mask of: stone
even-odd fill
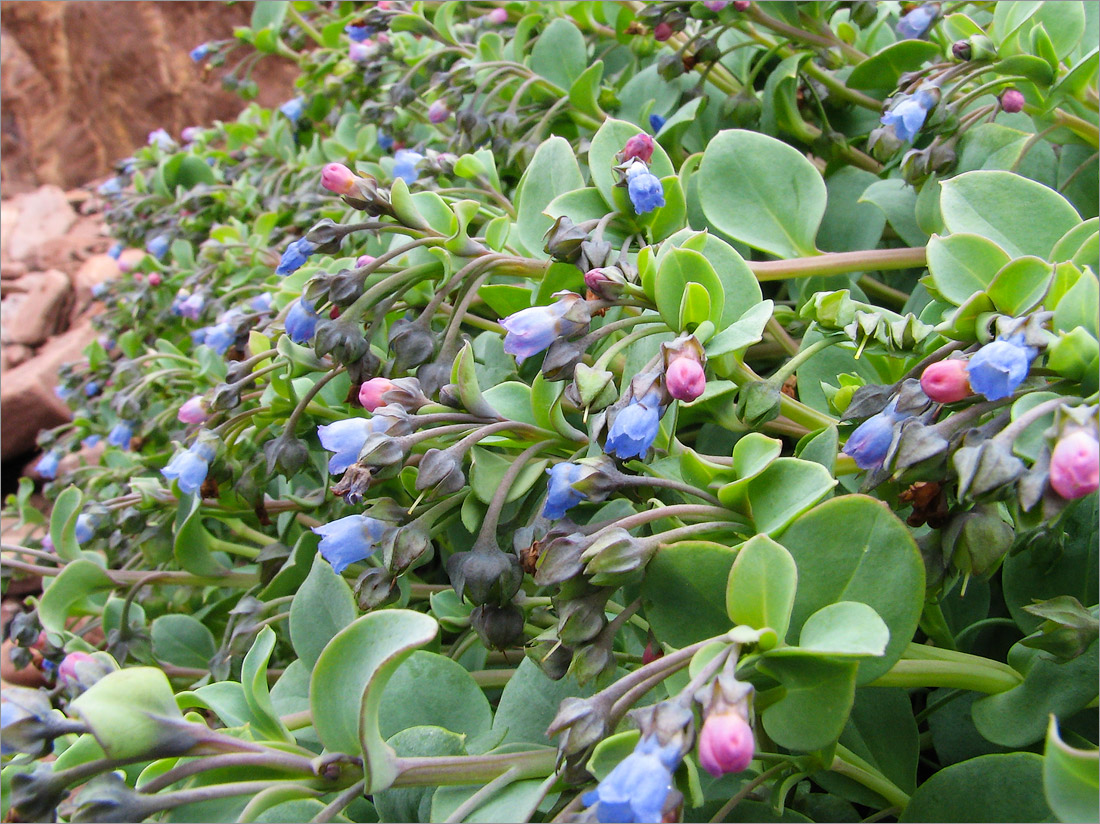
[[[18,300],[18,306],[3,313],[3,335],[9,342],[33,346],[41,344],[68,322],[67,305],[71,295],[70,280],[64,273],[56,270],[28,274],[14,283],[23,293],[6,298],[5,303]]]
[[[7,253],[13,260],[28,260],[43,243],[64,235],[76,220],[76,213],[69,204],[63,190],[56,186],[48,185],[18,198],[19,214],[8,243]]]
[[[29,347],[17,344],[8,344],[3,347],[3,359],[2,364],[4,372],[8,369],[13,368],[29,360],[34,354],[33,350]]]
[[[41,348],[31,360],[5,373],[0,385],[0,459],[4,460],[30,452],[35,448],[35,438],[40,430],[51,428],[71,419],[71,413],[67,405],[55,396],[53,389],[57,382],[57,374],[61,364],[83,360],[83,349],[98,336],[89,319],[84,319],[81,324],[54,338]]]
[[[84,312],[92,301],[92,290],[97,285],[119,277],[121,272],[117,261],[106,254],[95,254],[85,260],[77,270],[73,277],[73,285],[75,293],[73,312],[75,314]]]
[[[112,241],[104,234],[103,220],[99,217],[83,216],[78,218],[64,235],[48,240],[36,247],[32,255],[27,262],[39,270],[56,269],[72,274],[82,261],[88,258],[91,254],[107,251]]]
[[[8,247],[11,235],[19,218],[19,209],[12,200],[5,200],[0,208],[0,258],[5,259],[8,257]]]
[[[0,279],[7,280],[13,280],[21,277],[27,273],[28,269],[25,263],[15,261],[5,260],[0,266]]]
[[[3,35],[0,39],[0,86],[4,110],[0,164],[6,192],[23,182],[52,183],[71,188],[114,173],[114,163],[146,143],[148,132],[161,127],[177,138],[183,127],[233,120],[248,103],[220,86],[229,66],[215,68],[194,63],[187,52],[204,41],[231,38],[234,26],[248,26],[252,3],[163,2],[140,1],[123,3],[73,3],[69,2],[3,3],[0,7]],[[272,107],[294,96],[295,63],[270,55],[258,63],[250,76],[259,84],[259,104]],[[236,54],[228,61],[231,67],[239,62]]]

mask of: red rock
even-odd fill
[[[70,419],[70,410],[54,393],[58,369],[62,364],[83,359],[83,349],[98,335],[86,318],[80,325],[52,339],[29,361],[6,372],[0,386],[0,459],[4,460],[34,450],[36,434],[41,430],[58,425]]]
[[[44,242],[37,247],[27,262],[41,270],[54,268],[72,274],[81,262],[96,252],[104,252],[109,248],[111,241],[104,233],[104,226],[102,218],[84,216],[77,219],[65,234]]]
[[[30,359],[34,355],[33,350],[26,346],[15,344],[9,344],[3,347],[4,363],[3,369],[6,370],[17,366]]]
[[[21,262],[5,260],[0,268],[0,279],[9,280],[20,278],[27,273],[27,265]]]
[[[62,326],[67,324],[67,306],[71,293],[69,278],[60,271],[51,270],[44,272],[32,273],[16,281],[16,286],[22,288],[25,294],[15,294],[3,302],[19,301],[17,306],[4,312],[3,336],[6,341],[33,346],[42,343]]]
[[[73,286],[75,291],[74,314],[83,312],[92,301],[92,289],[97,285],[118,277],[121,273],[118,262],[106,254],[96,254],[84,261],[73,277]]]
[[[19,209],[12,200],[6,200],[0,207],[0,257],[5,258],[9,257],[7,251],[11,235],[19,218]]]
[[[32,256],[43,243],[64,235],[76,220],[76,214],[70,205],[64,193],[59,187],[47,185],[17,199],[19,211],[18,218],[10,234],[7,251],[11,259],[26,260]]]

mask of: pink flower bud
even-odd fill
[[[654,29],[654,37],[659,42],[667,41],[673,33],[671,25],[665,22],[661,22],[656,25]]]
[[[621,153],[621,161],[625,163],[632,158],[636,158],[645,163],[649,163],[652,157],[654,150],[654,143],[651,137],[645,133],[640,133],[628,139]]]
[[[356,179],[355,174],[345,165],[337,163],[330,163],[323,168],[321,182],[323,187],[328,190],[341,195],[348,194],[353,190]]]
[[[181,132],[181,139],[186,143],[192,142],[203,133],[202,127],[190,126],[184,128]]]
[[[729,4],[729,0],[704,0],[703,6],[711,11],[716,13],[721,11]]]
[[[57,672],[58,682],[65,686],[73,686],[78,684],[79,680],[77,670],[78,665],[85,662],[91,662],[94,660],[90,654],[77,651],[66,655],[59,665]]]
[[[499,25],[507,22],[508,18],[507,10],[501,7],[497,7],[490,11],[486,16],[490,23]]]
[[[449,118],[451,113],[448,107],[444,102],[437,100],[430,105],[428,111],[428,118],[430,123],[434,124],[438,124],[443,122]]]
[[[180,422],[188,424],[200,424],[205,422],[209,416],[204,400],[201,396],[194,396],[183,404],[178,411],[177,417]]]
[[[365,409],[372,412],[378,407],[383,405],[382,395],[396,387],[389,379],[377,377],[367,381],[361,385],[359,392],[359,398],[360,402]]]
[[[141,272],[133,272],[132,277],[135,281],[141,283],[144,279],[144,274]]]
[[[1078,428],[1062,436],[1056,444],[1052,454],[1050,468],[1050,482],[1053,489],[1063,498],[1070,500],[1080,498],[1097,490],[1100,486],[1100,445],[1094,435],[1087,430]]]
[[[368,255],[360,255],[357,259],[355,264],[356,268],[361,268],[367,266],[375,260],[375,257]]]
[[[734,9],[739,12],[743,12],[749,9],[751,3],[747,0],[735,0],[733,4]]]
[[[712,775],[716,777],[745,770],[752,760],[754,749],[754,740],[752,731],[747,722],[736,712],[711,714],[707,717],[699,736],[698,750],[700,764]]]
[[[157,272],[149,273],[148,280],[149,284],[154,287],[160,285],[162,281],[161,275]]]
[[[672,360],[667,369],[665,375],[666,388],[671,396],[676,399],[687,402],[693,401],[702,395],[706,387],[706,378],[703,368],[699,362],[691,357],[680,357]]]
[[[372,45],[369,40],[362,42],[352,42],[349,47],[348,56],[351,61],[356,62],[365,62],[370,58],[372,51]]]
[[[1000,98],[1001,109],[1007,113],[1016,113],[1021,112],[1025,103],[1025,99],[1021,92],[1013,88],[1004,91]]]
[[[932,364],[926,368],[920,378],[921,388],[930,399],[938,403],[949,403],[965,399],[973,394],[969,381],[966,359],[955,358],[940,361]]]

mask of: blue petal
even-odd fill
[[[329,470],[331,474],[339,474],[358,461],[359,455],[367,439],[374,429],[374,421],[364,418],[353,418],[318,427],[318,436],[324,449],[336,453],[329,461]]]
[[[849,437],[843,449],[844,453],[852,457],[860,469],[868,470],[881,466],[893,440],[896,418],[884,412],[876,415],[863,422]]]
[[[665,200],[661,181],[654,175],[648,172],[640,172],[628,176],[628,194],[636,213],[641,214],[647,213],[665,205]]]
[[[161,471],[166,478],[177,480],[180,490],[186,494],[192,494],[199,489],[207,476],[209,467],[207,459],[192,446],[192,449],[177,454]]]
[[[618,413],[610,427],[606,443],[607,450],[621,459],[643,456],[651,446],[658,432],[660,417],[660,406],[634,401]]]
[[[507,330],[503,346],[505,352],[514,355],[519,363],[549,347],[559,335],[560,326],[559,321],[560,316],[551,311],[551,307],[535,306],[515,313],[503,319],[500,324]]]
[[[45,453],[38,463],[37,468],[38,474],[47,479],[51,480],[55,480],[60,460],[60,456],[55,450],[51,450]]]
[[[967,368],[969,381],[973,389],[990,400],[997,400],[1010,396],[1023,382],[1027,377],[1031,362],[1036,355],[1036,349],[1022,344],[1022,337],[1004,340],[998,339],[983,347],[970,357]]]
[[[309,308],[300,298],[292,304],[284,321],[284,327],[287,334],[294,343],[303,344],[310,340],[314,336],[320,316]]]
[[[580,479],[583,469],[581,465],[569,462],[563,462],[555,465],[546,471],[550,476],[548,487],[548,493],[543,507],[542,516],[550,520],[557,520],[563,517],[567,510],[586,499],[584,495],[573,488],[572,484]]]
[[[352,515],[312,529],[313,533],[323,536],[318,548],[323,558],[328,561],[336,572],[340,573],[351,564],[366,559],[374,551],[373,543],[381,538],[386,526],[383,522],[361,515]]]

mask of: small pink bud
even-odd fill
[[[698,747],[700,764],[712,775],[716,777],[745,770],[752,760],[754,749],[754,740],[752,731],[747,722],[736,712],[711,714],[707,717],[700,732]]]
[[[1071,500],[1085,496],[1100,488],[1100,445],[1093,434],[1084,429],[1076,429],[1059,439],[1052,453],[1050,468],[1050,482],[1053,489],[1063,498]]]
[[[624,163],[635,157],[645,163],[649,163],[652,157],[654,150],[654,143],[651,137],[645,133],[640,133],[627,140],[621,153],[621,159]]]
[[[655,646],[653,640],[647,642],[642,657],[642,665],[644,666],[663,657],[666,652],[658,646]]]
[[[389,379],[377,377],[369,380],[362,384],[359,391],[359,398],[360,402],[365,409],[372,412],[378,407],[383,405],[382,395],[396,387]]]
[[[703,6],[709,10],[709,11],[717,13],[723,10],[729,4],[729,0],[704,0]]]
[[[152,286],[159,286],[162,281],[161,275],[157,272],[149,273],[148,279],[148,283]]]
[[[965,399],[973,394],[969,381],[966,359],[954,358],[936,362],[927,367],[922,374],[920,380],[921,388],[930,399],[938,403],[949,403]]]
[[[378,0],[377,7],[382,10],[387,10],[391,8],[392,4],[392,0]]]
[[[699,362],[691,357],[679,357],[671,361],[666,371],[665,378],[666,386],[670,395],[675,399],[687,402],[693,401],[702,395],[706,387],[706,378],[703,368]]]
[[[749,9],[751,3],[747,0],[735,0],[733,4],[734,9],[739,12],[743,12]]]
[[[375,260],[375,256],[365,255],[360,255],[357,259],[355,264],[356,268],[361,268],[367,266]]]
[[[654,29],[654,37],[659,42],[667,41],[673,33],[671,25],[665,22],[661,22],[656,25]]]
[[[144,279],[144,274],[141,272],[135,272],[131,275],[135,281],[141,283]]]
[[[495,8],[486,15],[490,23],[499,25],[507,22],[508,18],[507,10],[501,7]]]
[[[193,142],[196,138],[200,136],[203,131],[201,127],[194,126],[190,126],[184,128],[181,132],[181,139],[186,143]]]
[[[188,424],[200,424],[205,422],[209,416],[204,400],[201,396],[194,396],[181,405],[176,416],[180,422]]]
[[[85,662],[90,662],[94,661],[91,655],[87,653],[77,651],[67,654],[58,666],[57,675],[59,683],[65,686],[71,686],[79,683],[79,679],[77,671],[77,666]]]
[[[428,111],[429,122],[433,124],[438,124],[447,120],[451,113],[448,107],[444,102],[437,100],[430,105]]]
[[[335,163],[330,163],[323,168],[321,182],[323,187],[328,190],[341,195],[349,194],[353,189],[357,178],[353,172],[343,164]]]
[[[1007,113],[1016,113],[1021,112],[1025,103],[1025,99],[1021,92],[1013,88],[1004,91],[1000,98],[1001,108]]]
[[[372,47],[370,41],[352,42],[349,47],[348,56],[351,61],[356,62],[365,62],[371,57]]]
[[[336,306],[330,307],[329,317],[334,320],[340,316],[341,312],[340,308]]]

